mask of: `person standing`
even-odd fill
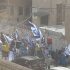
[[[6,42],[5,42],[2,47],[2,55],[4,59],[5,57],[5,60],[8,60],[9,56],[10,47],[8,43]]]
[[[48,48],[45,48],[44,52],[45,64],[46,69],[50,69],[50,66],[52,62],[52,58],[50,54],[49,56],[49,52]]]
[[[48,70],[50,70],[50,67],[52,63],[52,59],[51,55],[48,55],[47,62],[47,66]]]
[[[53,38],[49,37],[48,36],[47,41],[49,53],[50,55],[52,51],[52,39]]]
[[[2,58],[2,46],[3,44],[1,40],[0,41],[0,58]]]
[[[16,59],[16,52],[15,45],[15,41],[13,40],[10,45],[10,49],[9,56],[9,61],[14,60],[15,57]]]
[[[47,69],[47,61],[49,53],[49,52],[47,48],[44,48],[44,52],[43,55],[44,53],[45,62],[45,66]]]
[[[39,52],[41,47],[40,47],[39,43],[36,43],[35,50],[35,55],[38,56],[39,56]]]

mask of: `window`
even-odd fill
[[[58,4],[57,7],[57,25],[62,25],[62,24],[64,21],[64,12],[65,14],[64,5],[62,4]]]
[[[13,15],[14,15],[14,7],[12,5],[10,8],[10,14]]]
[[[30,7],[26,7],[25,10],[25,16],[29,16],[30,14],[30,9],[31,11]]]
[[[41,17],[40,21],[41,19],[41,25],[48,25],[48,15],[44,15],[46,16],[41,16]]]
[[[2,10],[6,9],[6,6],[4,5],[0,5],[0,10]]]
[[[23,15],[23,7],[19,7],[19,15]]]

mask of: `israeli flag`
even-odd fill
[[[30,24],[32,28],[33,27],[37,29],[37,26],[31,22],[29,20],[29,26]]]
[[[16,28],[15,34],[16,40],[18,38],[19,34],[18,35],[18,30]]]
[[[32,26],[31,29],[34,36],[34,37],[38,39],[39,37],[41,39],[43,36],[41,31],[39,31],[41,30],[37,28],[37,26],[29,21],[29,22]]]
[[[65,49],[64,54],[66,55],[70,55],[70,43]]]
[[[8,36],[4,34],[3,35],[4,37],[6,42],[9,44],[14,40]]]
[[[12,38],[18,39],[19,36],[17,28],[16,31],[12,34]]]

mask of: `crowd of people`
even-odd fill
[[[18,58],[24,56],[38,56],[38,57],[43,59],[45,64],[49,69],[51,67],[49,66],[53,63],[57,65],[61,65],[65,66],[69,63],[68,62],[67,60],[68,56],[65,56],[64,53],[64,49],[58,50],[54,51],[56,52],[52,51],[52,39],[50,38],[47,39],[47,42],[45,42],[45,38],[43,37],[41,40],[37,41],[34,39],[29,39],[29,42],[28,40],[24,38],[20,40],[17,40],[13,39],[10,44],[8,44],[3,35],[4,34],[1,34],[0,49],[0,55],[2,55],[1,58],[7,60],[11,60],[9,61],[16,59],[18,56]]]

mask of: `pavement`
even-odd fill
[[[51,70],[70,70],[70,67],[63,67],[60,66],[56,67],[51,67]]]

